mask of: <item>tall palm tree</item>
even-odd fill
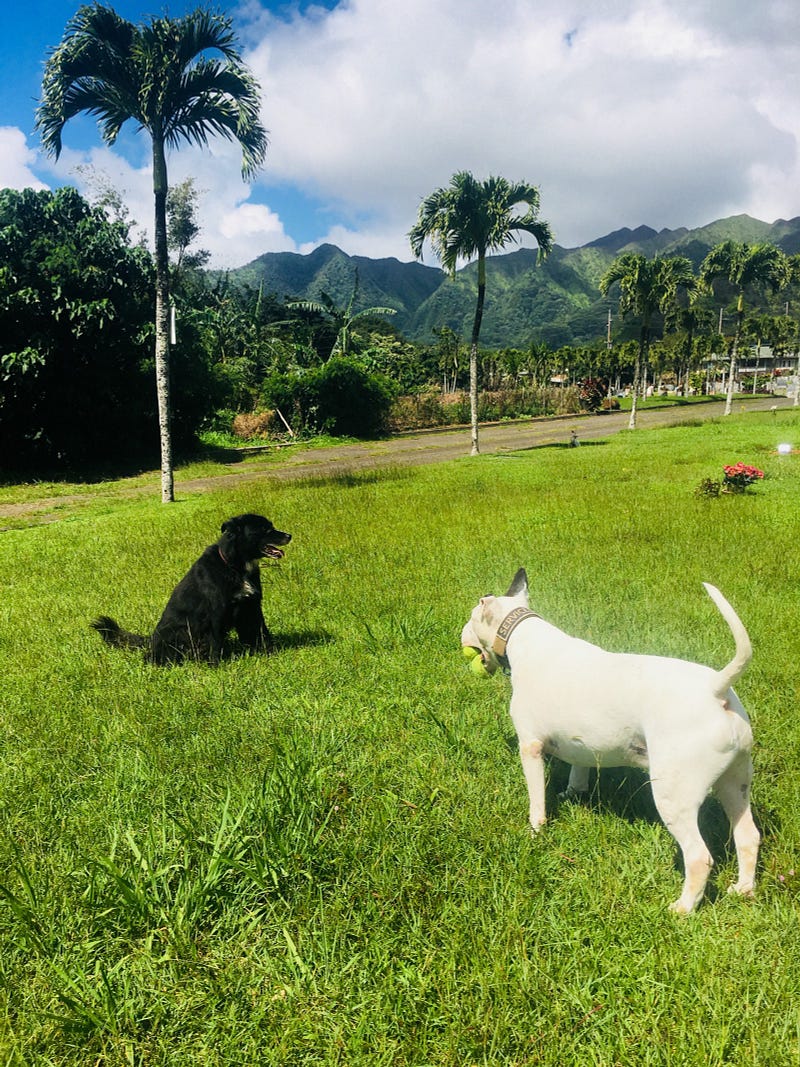
[[[549,224],[539,219],[540,198],[538,188],[524,182],[511,182],[501,177],[490,177],[484,181],[476,180],[471,173],[464,171],[454,174],[448,187],[437,189],[421,202],[416,223],[408,235],[415,258],[422,259],[424,241],[429,241],[445,270],[454,278],[459,260],[468,260],[478,256],[478,295],[471,337],[470,358],[470,398],[472,454],[478,454],[477,356],[486,285],[486,254],[499,250],[523,232],[532,235],[538,244],[540,257],[546,256],[552,248],[553,238]],[[521,205],[528,209],[519,211]]]
[[[642,369],[645,365],[650,341],[653,316],[658,312],[665,313],[673,305],[680,290],[691,291],[696,285],[691,263],[687,257],[668,257],[656,256],[651,260],[638,253],[629,252],[617,257],[599,281],[601,294],[606,295],[614,284],[619,284],[619,308],[622,316],[635,315],[639,321],[639,340],[634,365],[634,377],[629,428],[636,428],[637,403]]]
[[[137,26],[120,17],[113,9],[97,3],[80,7],[68,24],[60,44],[51,52],[46,63],[36,121],[45,150],[57,158],[62,150],[62,131],[67,121],[80,113],[96,116],[103,142],[113,145],[124,123],[131,119],[151,138],[155,210],[154,236],[156,276],[155,359],[161,451],[162,501],[174,500],[169,389],[169,283],[166,204],[168,191],[166,151],[185,143],[205,146],[213,133],[241,144],[243,178],[250,178],[263,163],[268,137],[260,121],[260,88],[240,58],[228,18],[199,9],[181,18],[153,18]]]
[[[359,292],[359,281],[358,268],[355,268],[353,292],[346,306],[340,308],[326,292],[321,292],[319,301],[305,300],[288,302],[286,308],[316,313],[328,319],[335,328],[336,336],[330,356],[337,354],[347,357],[350,351],[354,323],[361,319],[377,315],[395,315],[397,309],[377,306],[364,308],[358,311],[352,311]]]
[[[737,296],[736,326],[731,350],[724,415],[731,413],[735,373],[739,346],[745,314],[745,293],[748,288],[779,290],[789,282],[791,274],[789,261],[785,254],[775,246],[767,243],[758,243],[754,245],[728,240],[711,249],[700,266],[700,277],[703,284],[709,288],[716,279],[722,278],[735,288]]]

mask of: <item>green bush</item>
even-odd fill
[[[351,436],[363,438],[380,437],[388,431],[391,406],[397,391],[390,379],[381,373],[368,371],[357,359],[335,355],[324,364],[299,375],[276,374],[265,380],[262,395],[268,406],[278,407],[297,428],[329,433],[335,436]]]

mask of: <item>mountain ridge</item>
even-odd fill
[[[488,347],[519,346],[542,340],[552,347],[591,341],[605,335],[609,300],[599,294],[598,281],[616,256],[626,253],[686,255],[696,269],[711,247],[725,240],[774,243],[788,254],[800,253],[800,217],[767,223],[742,213],[698,227],[656,230],[646,225],[620,228],[574,249],[555,245],[550,255],[539,264],[538,250],[524,247],[487,258],[487,290],[481,341]],[[317,299],[325,291],[339,306],[349,303],[357,270],[359,280],[358,307],[387,306],[395,309],[394,325],[410,340],[431,341],[434,328],[447,326],[463,338],[470,334],[474,312],[477,268],[476,262],[465,264],[452,279],[439,267],[390,257],[378,259],[348,255],[333,244],[322,244],[307,254],[287,252],[266,253],[228,274],[233,282],[262,289],[282,299]]]

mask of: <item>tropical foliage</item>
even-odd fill
[[[716,279],[722,279],[734,288],[736,299],[736,309],[735,330],[730,350],[730,360],[726,398],[725,414],[730,414],[734,387],[737,358],[745,315],[745,296],[748,290],[768,288],[774,291],[781,290],[790,280],[791,274],[788,258],[773,245],[762,243],[752,245],[728,240],[709,251],[700,268],[700,276],[704,284],[710,287]]]
[[[137,27],[101,4],[81,6],[68,24],[60,45],[52,52],[46,64],[36,122],[45,150],[58,157],[62,148],[62,132],[67,121],[83,112],[97,117],[103,141],[113,145],[123,125],[131,119],[151,137],[155,210],[155,361],[162,474],[162,501],[174,499],[170,418],[169,323],[170,318],[167,216],[168,181],[166,151],[184,143],[205,145],[213,133],[238,142],[242,148],[242,176],[254,175],[264,159],[268,140],[259,118],[260,98],[257,85],[240,58],[228,18],[200,9],[182,18],[153,18]]]
[[[0,190],[0,453],[4,469],[75,470],[102,457],[105,462],[147,458],[146,442],[154,440],[155,402],[147,364],[151,358],[152,316],[152,262],[145,250],[129,245],[126,225],[109,221],[102,210],[90,208],[74,189],[64,188],[54,192]]]
[[[459,262],[477,258],[477,299],[470,340],[470,394],[472,454],[478,454],[478,349],[486,289],[486,255],[497,251],[524,233],[535,238],[542,258],[551,250],[553,239],[549,224],[539,219],[539,189],[525,182],[511,182],[501,177],[491,177],[481,182],[467,171],[454,174],[448,187],[435,190],[420,204],[417,221],[408,235],[415,258],[422,259],[424,244],[430,242],[445,271],[453,278]]]
[[[641,369],[646,359],[650,343],[653,318],[657,312],[666,313],[675,305],[679,291],[692,291],[696,285],[690,261],[685,257],[665,257],[657,256],[650,260],[637,253],[626,253],[618,258],[601,279],[599,287],[604,296],[616,284],[619,288],[619,306],[622,316],[634,315],[639,322],[639,341],[634,367],[630,428],[635,428],[637,400],[640,387]]]
[[[470,423],[470,335],[443,323],[428,340],[410,340],[381,309],[403,308],[414,289],[425,295],[429,268],[419,263],[376,262],[324,249],[294,259],[297,290],[281,296],[275,276],[244,284],[239,273],[205,272],[199,202],[192,182],[171,189],[167,204],[171,255],[171,297],[177,312],[176,341],[171,350],[172,436],[183,454],[203,435],[215,443],[228,443],[235,418],[238,434],[250,426],[287,430],[282,415],[295,434],[328,432],[370,437],[392,428]],[[136,241],[135,227],[119,194],[100,180],[94,207],[69,188],[56,194],[3,192],[0,327],[2,469],[23,468],[33,474],[121,469],[156,461],[157,411],[153,389],[152,258]],[[645,390],[712,391],[733,340],[736,291],[720,277],[713,285],[665,302],[651,309],[646,349],[641,351],[641,320],[633,309],[617,317],[603,338],[553,346],[533,337],[525,345],[479,346],[476,362],[479,421],[587,407],[602,410],[618,405],[617,394],[632,391],[632,407],[641,404]],[[790,372],[796,364],[795,280],[775,294],[750,285],[739,345],[768,344]],[[320,303],[330,286],[331,307],[346,322],[348,357],[330,359],[340,327],[334,316],[296,306]],[[506,264],[536,253],[523,250],[488,260],[489,293],[503,290]],[[753,374],[752,362],[737,378],[749,392],[770,386],[766,367]],[[475,296],[476,268],[474,263],[445,284]],[[495,305],[488,302],[488,322],[495,323]],[[617,270],[626,253],[606,263]],[[631,389],[639,362],[639,389]],[[652,273],[658,263],[643,256]],[[402,279],[412,279],[403,296]]]
[[[351,354],[353,333],[359,320],[377,316],[390,316],[396,314],[396,309],[389,307],[377,307],[355,308],[359,292],[359,282],[358,269],[356,267],[352,292],[345,306],[339,307],[326,291],[321,293],[319,301],[292,301],[287,304],[289,310],[296,310],[321,316],[329,322],[335,335],[335,339],[330,355],[340,355],[346,358]]]

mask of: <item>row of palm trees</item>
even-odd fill
[[[639,322],[639,341],[634,366],[630,428],[636,427],[637,400],[651,339],[652,323],[657,314],[666,315],[677,311],[681,292],[691,301],[701,293],[711,291],[716,280],[723,280],[735,289],[737,300],[736,325],[730,352],[725,414],[731,411],[737,359],[745,315],[745,292],[752,288],[781,289],[800,274],[800,262],[769,243],[749,244],[729,240],[718,245],[707,254],[696,277],[691,261],[686,256],[656,256],[650,259],[639,253],[629,252],[618,257],[600,279],[599,287],[604,296],[617,286],[621,316],[634,316]],[[454,175],[449,186],[435,191],[422,202],[416,223],[409,234],[412,251],[420,259],[425,241],[429,241],[446,270],[453,276],[460,261],[478,257],[478,295],[471,340],[470,383],[472,454],[479,452],[477,416],[477,350],[485,296],[485,259],[487,252],[500,250],[520,232],[531,234],[537,240],[540,260],[550,252],[553,243],[550,226],[539,218],[539,190],[526,183],[511,183],[495,176],[481,183],[465,171]]]
[[[635,364],[630,428],[636,426],[636,404],[639,391],[641,368],[644,364],[649,346],[653,316],[658,312],[665,315],[675,310],[680,292],[688,294],[690,302],[701,293],[710,291],[717,280],[722,280],[735,289],[737,302],[736,319],[727,378],[725,415],[731,412],[737,360],[745,316],[745,290],[765,288],[777,291],[788,285],[797,267],[779,248],[767,243],[750,244],[728,240],[712,248],[700,265],[699,275],[695,276],[691,261],[685,256],[655,256],[651,261],[637,253],[627,253],[617,258],[600,280],[600,290],[605,296],[616,283],[620,292],[620,311],[623,315],[634,314],[640,322],[639,345]]]
[[[167,200],[169,192],[166,151],[185,143],[205,146],[214,134],[236,141],[242,148],[242,178],[251,178],[264,162],[268,139],[260,118],[259,87],[243,62],[228,18],[200,9],[181,18],[160,17],[135,26],[101,3],[81,6],[66,27],[62,41],[47,57],[36,121],[44,149],[57,158],[61,151],[64,125],[81,112],[96,117],[103,141],[112,145],[129,119],[149,135],[152,147],[156,284],[155,358],[161,449],[161,490],[163,502],[175,500],[170,427],[169,364],[170,277],[168,259]],[[422,259],[424,243],[429,242],[445,270],[453,277],[459,262],[477,258],[478,292],[470,345],[471,451],[479,452],[477,410],[478,349],[486,286],[486,257],[526,232],[536,240],[541,258],[551,251],[554,239],[549,225],[539,217],[540,199],[537,187],[492,176],[482,182],[463,170],[423,200],[409,238],[414,256]],[[711,251],[696,280],[685,257],[655,257],[652,261],[632,252],[618,258],[600,282],[603,293],[619,285],[620,312],[640,319],[640,337],[635,369],[631,426],[635,425],[637,388],[649,345],[652,316],[673,306],[680,292],[693,293],[701,281],[707,285],[722,277],[738,288],[736,332],[732,347],[726,412],[730,410],[736,359],[744,315],[744,291],[752,283],[781,288],[790,270],[784,255],[770,245],[749,246],[727,242]],[[347,329],[339,341],[346,349]]]

